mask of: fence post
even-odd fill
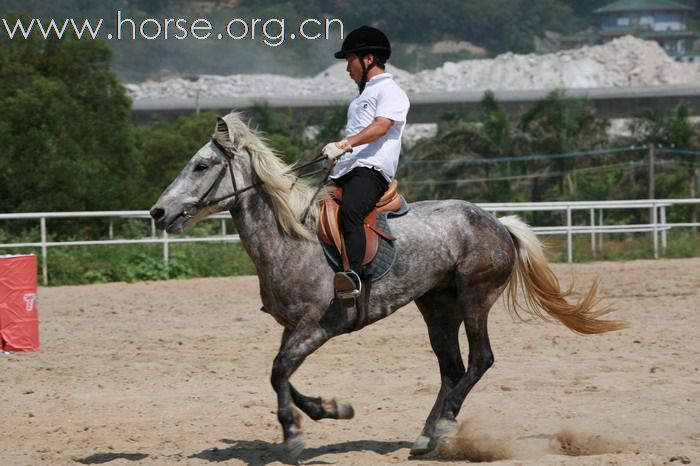
[[[648,199],[652,200],[655,199],[655,148],[654,144],[649,144],[648,149]],[[657,216],[658,214],[656,205],[652,203],[650,215],[653,226],[654,259],[658,258],[658,239]]]
[[[601,231],[599,235],[598,234],[599,252],[601,255],[603,252],[603,232]],[[604,214],[603,216],[604,209],[601,208],[599,211],[599,219],[598,224],[601,229],[602,229]]]
[[[572,264],[573,260],[573,246],[572,241],[573,237],[572,226],[572,211],[571,206],[567,206],[566,212],[567,224],[567,251],[568,263]]]
[[[666,222],[666,205],[660,206],[660,211],[661,235],[662,246],[663,254],[666,255],[667,251],[667,231],[668,233]]]
[[[46,218],[41,216],[40,222],[41,242],[42,264],[42,273],[44,287],[48,285],[48,274],[47,251],[47,241]]]
[[[657,259],[658,257],[658,220],[657,205],[654,203],[652,203],[651,211],[652,215],[653,235],[653,240],[654,258]]]
[[[654,144],[649,144],[648,149],[648,199],[655,199],[655,148]]]
[[[163,256],[164,264],[167,266],[169,262],[169,250],[168,233],[164,229],[163,234]]]
[[[695,199],[700,189],[700,168],[694,170],[694,174],[691,178],[690,189],[690,198]],[[696,224],[698,223],[698,213],[697,204],[693,204],[691,211],[691,223]],[[695,224],[692,228],[693,233],[697,233],[697,227]],[[696,155],[696,160],[700,160]]]
[[[596,237],[595,232],[595,209],[591,207],[590,211],[590,215],[591,237],[591,251],[594,256],[595,254]]]

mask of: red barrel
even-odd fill
[[[23,351],[39,351],[40,346],[39,341],[37,298],[37,259],[35,255],[15,255],[11,256],[0,256],[0,336],[3,350],[16,352]]]

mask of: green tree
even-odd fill
[[[693,139],[694,135],[697,131],[697,127],[690,120],[691,113],[690,108],[687,102],[681,102],[670,111],[666,112],[654,109],[642,111],[637,118],[633,119],[630,125],[632,136],[636,141],[659,146],[685,148],[689,148]]]
[[[682,102],[670,111],[665,112],[658,110],[646,110],[633,120],[629,126],[632,139],[638,143],[651,144],[663,148],[690,149],[700,149],[700,124],[691,122],[691,110],[687,102]],[[667,197],[685,197],[695,192],[693,184],[696,176],[697,162],[693,164],[693,159],[698,160],[697,156],[692,158],[686,155],[679,155],[675,156],[665,156],[660,160],[665,160],[665,164],[658,164],[659,168],[656,183],[656,196],[660,198]],[[686,170],[676,170],[678,166]],[[671,169],[663,170],[666,166]]]
[[[145,172],[141,190],[132,208],[148,208],[157,198],[162,191],[177,175],[189,159],[211,136],[217,115],[214,111],[180,117],[176,121],[160,120],[139,129],[139,152]],[[328,110],[319,115],[315,126],[320,129],[314,138],[304,137],[304,130],[310,122],[297,118],[293,114],[281,115],[275,112],[263,102],[245,110],[245,115],[251,128],[259,131],[269,147],[276,151],[288,164],[312,158],[322,143],[337,139],[339,127],[342,123],[339,109]]]
[[[517,125],[513,125],[508,115],[495,98],[493,92],[486,92],[480,103],[478,115],[450,115],[440,124],[438,133],[435,138],[421,142],[409,151],[409,157],[431,163],[408,164],[402,173],[418,178],[432,177],[436,179],[481,178],[482,181],[469,181],[466,185],[446,184],[435,186],[429,196],[452,197],[462,197],[477,201],[511,198],[510,183],[506,182],[494,183],[485,180],[494,176],[506,178],[510,175],[510,165],[492,164],[487,160],[527,152],[528,143],[527,135],[519,131]]]
[[[613,2],[610,0],[572,0],[568,3],[570,3],[575,14],[593,21],[594,17],[593,12],[597,9],[602,7]]]
[[[517,117],[509,117],[491,93],[486,93],[480,104],[479,112],[475,115],[453,115],[441,124],[436,137],[419,143],[407,153],[407,159],[417,160],[421,163],[404,162],[400,174],[417,180],[429,178],[446,180],[428,189],[417,190],[417,197],[457,197],[480,201],[501,201],[567,199],[576,198],[576,179],[571,170],[593,164],[592,159],[554,158],[550,160],[521,162],[515,161],[492,163],[488,159],[524,156],[535,154],[561,154],[607,147],[609,140],[607,133],[608,121],[597,116],[591,102],[567,97],[561,92],[552,92],[544,99],[532,105]],[[461,179],[465,182],[450,182]]]
[[[138,8],[144,12],[151,15],[160,12],[169,3],[168,0],[137,0],[135,3]]]
[[[593,105],[589,100],[566,97],[563,91],[553,91],[544,99],[534,104],[522,114],[519,120],[520,129],[529,135],[532,151],[539,154],[560,154],[595,149],[603,146],[608,142],[607,131],[609,123],[606,119],[598,118]],[[532,187],[532,201],[546,200],[546,191],[553,189],[552,197],[563,195],[567,189],[566,180],[570,181],[568,188],[570,195],[574,189],[572,179],[562,175],[586,162],[574,162],[575,159],[556,158],[549,161],[536,163],[531,166],[531,170],[545,174],[551,170],[558,174],[556,178],[544,177],[534,179]],[[554,184],[552,180],[560,180]]]
[[[176,121],[162,120],[155,121],[151,125],[139,129],[139,149],[140,157],[144,170],[144,175],[136,202],[131,208],[138,209],[145,209],[150,207],[157,199],[159,195],[184,167],[187,162],[196,152],[212,135],[217,116],[216,112],[203,112],[203,113],[180,117]]]
[[[130,102],[117,78],[109,67],[111,53],[105,43],[67,38],[43,40],[35,36],[27,40],[0,40],[0,105],[4,109],[0,121],[0,211],[98,210],[130,208],[130,199],[136,193],[141,166],[134,150],[135,132],[130,119]]]

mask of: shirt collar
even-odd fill
[[[385,80],[393,78],[393,77],[390,73],[386,72],[382,72],[382,73],[376,75],[369,80],[367,82],[366,86],[369,86]]]

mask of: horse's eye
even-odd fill
[[[209,168],[207,164],[202,162],[200,162],[195,165],[194,170],[196,172],[203,171]]]

